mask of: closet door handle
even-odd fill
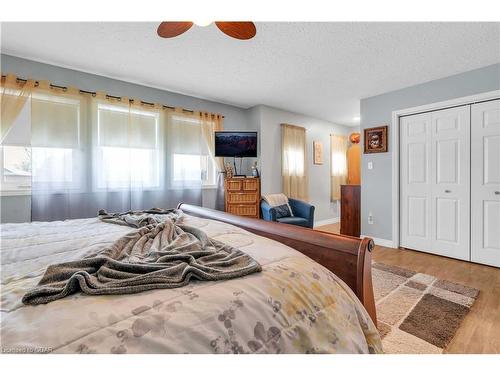
[[[500,191],[495,191],[494,194],[496,195],[500,195]]]
[[[451,190],[446,190],[443,192],[447,193],[451,193]]]

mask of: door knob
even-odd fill
[[[447,193],[451,193],[451,190],[446,190],[443,192]]]

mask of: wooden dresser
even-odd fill
[[[248,217],[259,218],[260,216],[260,178],[227,178],[224,183],[225,191],[225,211],[232,214]]]
[[[360,209],[361,202],[360,197],[360,185],[341,185],[341,201],[340,199],[341,207],[340,206],[341,213],[340,234],[359,237],[361,224]]]

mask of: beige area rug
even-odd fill
[[[378,323],[378,328],[381,334],[384,352],[391,354],[437,354],[442,353],[457,331],[479,294],[478,290],[473,288],[443,280],[438,279],[430,275],[419,273],[405,269],[380,263],[374,263],[372,268]]]

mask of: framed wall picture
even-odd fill
[[[388,151],[388,140],[387,136],[388,130],[388,126],[381,126],[372,128],[364,129],[364,153],[380,153]]]
[[[317,141],[313,141],[313,164],[318,165],[322,165],[323,163],[323,145],[322,143]]]

